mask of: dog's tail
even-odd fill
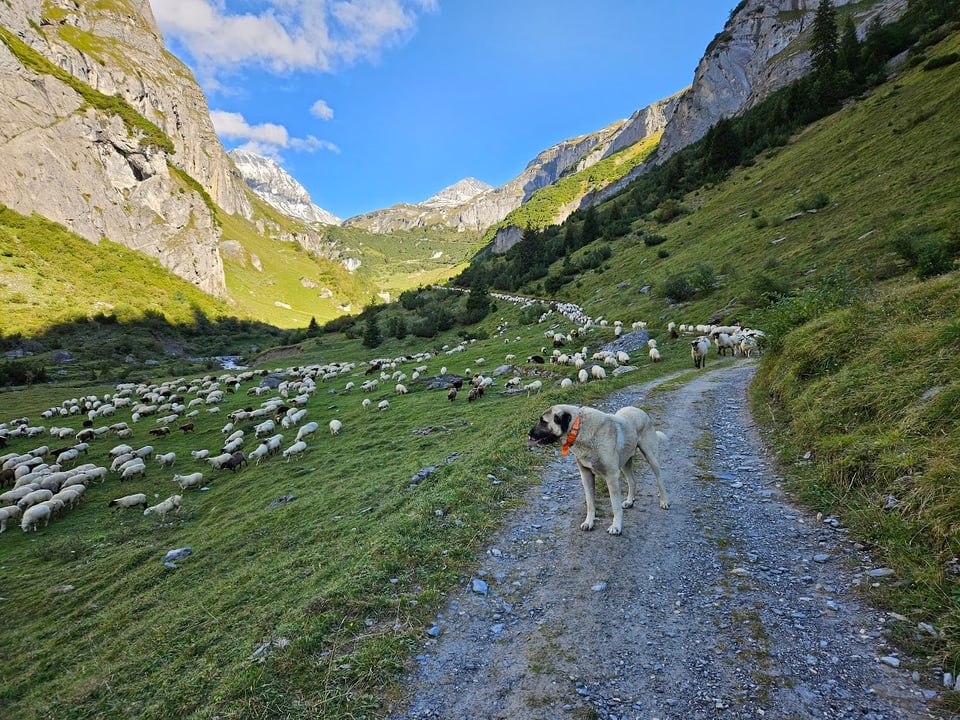
[[[658,430],[656,433],[660,446],[666,445],[669,441],[669,437],[664,433]]]

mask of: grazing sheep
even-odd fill
[[[47,489],[40,488],[29,493],[18,500],[16,504],[23,511],[27,510],[28,508],[48,500],[53,497],[53,492]]]
[[[329,428],[332,435],[339,435],[342,429],[342,422],[337,419],[332,419],[329,424]]]
[[[199,488],[203,482],[203,472],[196,472],[186,475],[174,474],[173,481],[177,483],[182,491],[192,487],[196,487]]]
[[[395,392],[402,395],[407,394],[408,390],[406,386],[401,383],[397,383],[395,387]]]
[[[156,459],[160,466],[161,467],[171,466],[175,463],[176,457],[176,453],[171,451],[171,452],[155,455]]]
[[[451,387],[447,395],[448,400],[452,402],[456,399],[458,391],[456,387]]]
[[[163,501],[153,506],[145,508],[143,512],[144,515],[157,514],[163,519],[167,513],[175,510],[178,511],[181,506],[182,495],[172,495]]]
[[[316,432],[319,427],[318,423],[312,421],[300,427],[295,438],[295,442],[300,441]]]
[[[283,456],[288,462],[293,457],[301,457],[307,448],[306,442],[300,441],[296,441],[289,447],[282,452]]]
[[[655,347],[651,347],[649,351],[649,357],[652,362],[661,362],[661,356],[659,350]]]
[[[536,392],[539,393],[542,388],[542,380],[535,380],[523,386],[528,395],[532,392]]]
[[[127,444],[122,444],[116,446],[109,451],[109,455],[114,458],[124,454],[133,453],[133,447]]]
[[[147,496],[143,493],[133,494],[110,500],[107,507],[128,508],[139,507],[146,509],[148,505]]]
[[[232,453],[221,453],[221,454],[207,458],[207,462],[215,469],[222,469],[225,463],[232,457]]]
[[[606,379],[606,372],[604,368],[600,365],[592,365],[590,373],[593,378],[599,380]]]
[[[259,465],[262,459],[268,456],[270,452],[268,445],[266,443],[262,443],[248,455],[248,462],[251,460],[255,461],[255,464]]]
[[[227,469],[234,473],[239,467],[248,462],[242,451],[237,451],[232,453],[230,458],[222,464],[222,469]]]
[[[195,428],[195,422],[189,422],[179,426],[180,430],[185,433],[193,431]]]
[[[574,383],[569,377],[561,379],[560,387],[565,389],[572,387]]]
[[[695,369],[700,369],[705,367],[705,360],[710,348],[710,343],[708,337],[701,336],[691,342],[691,353],[694,363]]]
[[[145,477],[146,469],[146,465],[142,462],[139,464],[134,464],[129,466],[122,470],[120,480],[125,481],[137,477]]]
[[[274,432],[276,428],[276,423],[272,420],[267,420],[255,426],[255,437],[258,438],[264,437]]]
[[[378,410],[382,411],[389,408],[390,404],[388,400],[384,399],[379,402],[377,408],[378,406]]]
[[[194,460],[199,461],[208,459],[211,452],[207,449],[200,449],[202,450],[191,451],[191,455]]]
[[[43,526],[47,526],[52,515],[52,510],[49,505],[41,504],[37,504],[26,509],[21,516],[21,529],[25,532],[38,530],[39,525],[42,520]]]
[[[6,531],[6,524],[8,519],[19,519],[23,513],[18,506],[13,505],[1,508],[0,509],[0,533]]]
[[[146,445],[136,450],[134,450],[134,454],[139,457],[145,460],[152,456],[154,452],[154,447],[150,445]]]

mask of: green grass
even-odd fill
[[[277,457],[233,474],[205,469],[209,491],[186,490],[182,511],[163,522],[135,511],[109,512],[108,499],[140,490],[161,499],[174,492],[173,473],[195,470],[189,450],[220,447],[228,411],[264,401],[245,393],[260,377],[244,383],[215,416],[200,410],[195,433],[153,439],[151,418],[135,424],[134,446],[150,443],[160,452],[177,451],[174,469],[161,471],[151,462],[146,480],[120,484],[115,475],[88,490],[83,505],[36,533],[24,534],[16,527],[1,536],[0,582],[7,608],[32,607],[40,598],[56,607],[56,613],[24,613],[8,634],[0,698],[24,717],[135,717],[145,718],[354,717],[375,712],[405,669],[448,592],[469,574],[490,533],[535,480],[540,456],[527,450],[525,432],[544,405],[557,401],[590,401],[618,387],[687,365],[685,356],[661,344],[668,361],[656,367],[648,363],[622,378],[562,391],[551,388],[573,369],[546,368],[546,390],[537,396],[488,394],[480,402],[447,402],[445,390],[427,391],[423,382],[408,380],[409,395],[394,396],[392,380],[383,382],[378,393],[342,392],[346,382],[366,379],[363,363],[350,375],[322,383],[307,405],[310,418],[322,425],[304,460],[287,462]],[[445,366],[461,374],[482,356],[491,370],[508,350],[522,357],[540,350],[545,326],[519,324],[519,309],[505,305],[484,323],[492,336],[495,322],[508,322],[509,345],[500,336],[472,344],[467,352],[426,359],[429,377]],[[338,360],[404,357],[436,346],[421,340],[390,341],[372,352],[340,337],[307,342],[293,359],[264,356],[260,367],[270,370]],[[31,416],[72,396],[109,393],[111,387],[46,387],[0,394],[0,418]],[[189,545],[194,551],[175,571],[161,565],[166,550]],[[107,451],[117,440],[97,440],[85,460],[108,465]],[[263,642],[282,639],[290,645],[267,653],[261,663],[250,657]],[[388,411],[363,410],[362,397],[390,399]],[[331,438],[325,424],[335,416],[343,421],[343,434]],[[438,470],[413,487],[412,475],[430,464]],[[10,443],[13,450],[29,449],[42,441],[20,439]],[[589,343],[613,339],[612,330],[596,330]],[[46,426],[80,425],[75,417],[53,419]],[[270,509],[268,503],[289,494],[297,498]],[[409,375],[420,361],[408,360],[398,366]],[[110,421],[130,418],[124,410]]]

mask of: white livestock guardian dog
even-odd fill
[[[635,500],[635,483],[633,460],[638,454],[650,465],[656,480],[660,507],[667,510],[669,504],[660,475],[659,458],[659,443],[667,437],[655,429],[649,415],[639,408],[627,406],[612,414],[588,407],[561,404],[549,407],[529,433],[529,441],[534,444],[563,441],[562,454],[573,453],[580,473],[586,501],[586,517],[580,528],[585,531],[592,530],[595,522],[595,477],[600,476],[606,480],[613,511],[613,521],[607,532],[618,536],[622,531],[622,509],[633,507]],[[621,500],[620,472],[627,478],[628,494],[626,500]]]

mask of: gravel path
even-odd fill
[[[884,581],[881,573],[832,520],[820,521],[785,501],[774,464],[764,450],[748,408],[745,391],[756,367],[750,361],[717,362],[711,369],[655,392],[652,386],[635,386],[611,396],[600,408],[609,412],[629,403],[645,408],[671,440],[662,450],[663,477],[672,505],[669,511],[659,509],[649,468],[641,462],[643,480],[635,507],[624,512],[624,534],[618,538],[604,533],[610,505],[598,482],[598,531],[582,533],[583,494],[572,456],[561,458],[554,448],[534,448],[550,457],[540,484],[492,542],[474,578],[465,578],[425,645],[406,692],[407,703],[392,709],[389,719],[540,719],[573,718],[689,720],[696,718],[861,719],[948,718],[935,708],[935,678],[912,673],[909,660],[885,642],[884,625],[901,621],[864,606],[857,598],[856,585]]]

